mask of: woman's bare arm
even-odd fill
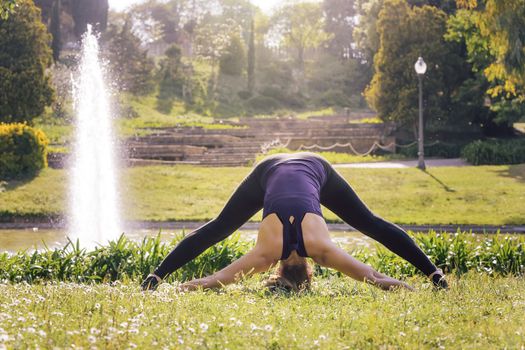
[[[412,290],[414,288],[403,282],[383,274],[375,270],[370,266],[363,263],[354,258],[331,242],[314,260],[321,265],[335,269],[345,274],[354,279],[372,284],[384,290],[389,290],[398,287],[403,287]]]
[[[260,272],[268,270],[277,260],[268,256],[265,252],[255,247],[246,254],[226,267],[212,275],[202,278],[193,280],[185,283],[180,286],[180,289],[186,291],[198,289],[200,287],[205,289],[212,288],[221,287],[228,284],[236,282],[244,276],[248,276]]]

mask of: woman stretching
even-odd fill
[[[227,238],[263,207],[263,216],[256,245],[251,251],[222,270],[208,277],[191,281],[182,285],[182,289],[193,289],[199,287],[210,288],[234,282],[242,276],[267,270],[281,259],[281,263],[277,276],[273,276],[271,284],[297,289],[308,286],[311,276],[311,271],[304,258],[308,256],[320,265],[333,268],[353,278],[371,283],[385,289],[397,286],[410,287],[404,283],[379,273],[368,266],[354,259],[332,242],[320,208],[321,203],[351,226],[383,244],[389,249],[409,262],[430,278],[436,287],[447,288],[447,283],[441,270],[437,268],[401,228],[374,215],[358,197],[349,185],[324,158],[312,153],[280,154],[266,158],[256,166],[235,191],[218,217],[186,236],[164,260],[156,270],[142,282],[142,289],[155,289],[163,278],[199,255],[212,245]]]

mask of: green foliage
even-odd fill
[[[13,12],[16,6],[17,2],[17,0],[0,0],[0,19],[5,20],[7,20],[11,12]]]
[[[488,164],[492,165],[509,164],[516,164],[525,163],[525,139],[521,138],[519,139],[501,140],[475,141],[465,146],[462,152],[462,156],[470,163],[476,165],[484,165]]]
[[[252,17],[250,31],[250,35],[248,49],[247,75],[247,91],[251,94],[253,94],[255,87],[255,56],[256,58],[255,51],[255,21]]]
[[[44,112],[44,108],[52,103],[53,94],[49,78],[46,74],[46,69],[51,62],[51,52],[48,46],[50,38],[45,27],[40,20],[40,12],[31,0],[19,0],[16,9],[6,20],[0,20],[0,121],[7,122],[15,122],[30,121]]]
[[[235,34],[231,36],[229,45],[221,56],[220,59],[220,72],[223,74],[238,76],[244,72],[246,64],[246,55],[245,48],[243,44],[239,35]]]
[[[91,251],[79,248],[78,242],[74,243],[70,241],[65,247],[32,252],[24,251],[13,254],[7,253],[0,254],[0,280],[31,283],[48,281],[95,282],[107,282],[125,279],[139,280],[155,269],[162,260],[182,237],[177,238],[168,244],[160,242],[160,235],[153,238],[147,237],[139,242],[130,241],[122,235],[117,241],[112,241],[106,246],[100,246]],[[430,232],[415,235],[416,241],[426,255],[447,273],[463,274],[472,271],[494,275],[510,275],[521,276],[525,271],[525,240],[518,236],[483,236],[478,239],[467,233],[451,234]],[[223,268],[246,253],[253,244],[242,240],[237,234],[213,246],[170,276],[171,280],[185,281],[209,275]],[[379,271],[395,277],[406,277],[418,274],[417,270],[407,262],[383,248],[378,247],[377,252],[358,251],[352,253],[358,259],[370,264]],[[326,273],[321,269],[320,274]]]
[[[524,90],[525,82],[514,65],[508,62],[504,64],[503,54],[517,55],[515,59],[519,60],[520,54],[525,48],[519,46],[519,39],[515,46],[514,54],[510,53],[508,47],[507,36],[518,36],[516,29],[523,27],[518,24],[519,20],[513,14],[488,15],[489,9],[482,11],[471,11],[462,9],[449,19],[446,39],[466,46],[466,59],[470,64],[474,77],[465,87],[464,92],[457,96],[458,99],[465,98],[465,94],[475,91],[484,100],[477,102],[478,112],[466,107],[477,116],[475,121],[482,123],[486,134],[490,136],[505,133],[509,134],[512,130],[512,124],[521,118],[525,110],[525,103]],[[499,17],[500,24],[494,24],[494,17]],[[488,107],[481,107],[487,104],[485,99],[489,100]],[[495,11],[493,7],[490,13]]]
[[[0,124],[0,179],[28,178],[35,175],[43,168],[47,166],[47,149],[48,141],[45,135],[42,131],[30,127],[24,124]]]
[[[305,50],[312,48],[316,48],[320,46],[325,42],[330,39],[330,35],[324,31],[324,19],[320,4],[314,3],[307,3],[302,2],[298,3],[291,3],[284,6],[276,13],[273,22],[282,28],[286,45],[296,52],[296,62],[301,72],[304,68],[305,58]]]
[[[175,98],[183,98],[184,94],[185,76],[181,60],[181,50],[178,46],[174,45],[166,50],[166,57],[161,64],[161,68],[159,72],[160,81],[159,86],[159,93],[157,99],[157,109],[161,112],[168,114],[171,112]]]
[[[282,107],[278,100],[272,97],[262,95],[258,95],[251,98],[247,101],[247,105],[250,110],[254,113],[270,112],[270,113]]]
[[[465,79],[465,70],[464,63],[456,48],[442,38],[446,29],[446,14],[438,9],[428,6],[410,8],[403,0],[386,0],[379,16],[377,27],[380,37],[380,47],[374,59],[375,73],[371,84],[366,93],[367,100],[383,120],[395,121],[402,125],[407,124],[412,125],[417,120],[418,80],[414,68],[414,64],[419,56],[423,56],[429,68],[424,78],[425,109],[428,122],[436,124],[455,121],[457,117],[449,112],[453,108],[451,97],[455,94],[457,89]]]
[[[182,237],[177,238],[168,244],[161,242],[160,235],[152,238],[147,237],[139,242],[131,241],[122,235],[117,241],[112,241],[106,246],[99,246],[91,251],[79,248],[79,242],[70,241],[65,247],[32,252],[22,251],[15,254],[5,253],[0,253],[0,280],[5,280],[13,282],[27,282],[31,283],[48,281],[97,282],[105,282],[121,280],[126,278],[136,280],[142,279],[154,270]],[[239,235],[235,235],[215,245],[172,275],[171,280],[187,280],[208,275],[226,266],[247,252],[248,244],[240,239]]]
[[[62,47],[61,38],[61,21],[60,17],[61,11],[61,0],[53,0],[52,12],[51,21],[49,28],[49,30],[52,36],[52,41],[51,46],[53,54],[53,59],[55,63],[59,60]]]
[[[153,71],[155,67],[153,61],[147,56],[147,52],[141,48],[141,41],[133,32],[129,20],[126,20],[124,24],[121,28],[115,25],[111,26],[106,35],[107,44],[106,45],[113,74],[112,74],[117,84],[121,91],[128,91],[136,95],[146,95],[154,90]]]
[[[335,56],[341,59],[346,59],[350,58],[353,50],[352,46],[353,42],[354,20],[356,13],[355,0],[323,0],[322,8],[325,15],[325,29],[327,33],[331,33],[332,37],[329,43],[330,51],[334,53]]]
[[[456,158],[460,157],[462,148],[465,144],[457,143],[436,142],[437,143],[433,142],[431,146],[425,146],[424,151],[424,155],[428,157],[451,158]],[[410,158],[417,158],[418,154],[418,146],[419,145],[415,144],[409,147],[397,148],[399,153],[406,156]]]

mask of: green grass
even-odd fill
[[[512,166],[446,167],[432,168],[426,173],[415,169],[339,169],[340,173],[345,177],[368,206],[379,215],[394,222],[404,224],[525,224],[525,164]],[[128,219],[143,220],[205,220],[213,218],[220,210],[238,184],[251,171],[249,167],[231,168],[206,168],[191,166],[179,166],[169,167],[152,166],[125,169],[121,181],[125,214]],[[37,178],[26,183],[9,182],[3,184],[0,194],[0,217],[27,216],[59,215],[66,206],[67,175],[65,170],[45,169]],[[324,211],[328,220],[337,220],[332,213]]]
[[[187,112],[182,102],[176,102],[173,109],[170,114],[165,114],[156,110],[156,97],[153,95],[138,98],[130,95],[123,95],[124,100],[139,116],[135,118],[123,118],[118,120],[118,127],[119,135],[126,137],[134,135],[138,133],[152,133],[140,129],[151,128],[176,127],[176,126],[201,127],[211,129],[222,129],[233,128],[231,125],[222,123],[212,117],[203,116],[192,112]]]
[[[212,291],[181,294],[171,285],[164,285],[155,293],[141,293],[135,283],[125,283],[92,285],[67,283],[0,285],[0,345],[9,348],[69,348],[73,347],[115,349],[133,348],[254,349],[423,349],[450,348],[484,349],[505,348],[518,349],[524,346],[525,300],[525,279],[509,277],[492,278],[484,275],[470,274],[458,279],[451,279],[451,291],[435,293],[421,278],[407,280],[418,288],[416,292],[401,291],[384,292],[346,278],[317,278],[311,291],[302,295],[270,294],[264,291],[261,280],[253,278],[219,292]]]
[[[404,156],[399,154],[385,155],[371,155],[361,156],[352,154],[336,152],[326,151],[319,152],[315,152],[327,159],[330,163],[335,164],[353,163],[374,162],[387,161],[395,159],[404,159]],[[283,153],[291,153],[304,152],[304,150],[298,151],[293,151],[287,148],[280,147],[272,149],[265,154],[260,154],[256,156],[256,161],[260,161],[269,155]]]

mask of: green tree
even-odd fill
[[[253,94],[255,87],[255,21],[252,17],[249,42],[248,55],[247,81],[247,89],[250,94]]]
[[[159,72],[160,83],[159,84],[159,93],[157,97],[157,109],[162,112],[167,114],[171,112],[175,98],[184,98],[184,92],[185,78],[183,66],[181,60],[182,55],[179,46],[173,45],[166,50],[166,58],[161,63],[161,68]]]
[[[0,19],[7,20],[7,17],[8,19],[10,13],[14,10],[17,3],[17,0],[0,0]]]
[[[98,31],[103,32],[106,30],[109,7],[108,0],[70,0],[71,2],[72,13],[74,20],[74,26],[75,34],[79,37],[85,33],[88,24],[94,25]]]
[[[425,88],[425,99],[426,121],[436,125],[454,121],[455,115],[449,111],[453,108],[452,97],[462,83],[466,79],[464,61],[455,49],[454,45],[446,42],[443,37],[446,30],[446,14],[437,8],[428,6],[411,8],[404,0],[386,0],[380,13],[377,25],[380,39],[379,49],[374,59],[375,72],[371,84],[366,91],[366,97],[369,103],[378,113],[383,120],[397,121],[400,125],[410,123],[415,126],[417,113],[417,76],[413,68],[418,56],[424,56],[429,68],[424,78]]]
[[[332,34],[332,38],[330,41],[330,50],[337,56],[347,59],[354,55],[352,46],[353,42],[354,20],[356,13],[355,0],[324,0],[322,8],[325,16],[325,31]]]
[[[246,57],[245,48],[239,35],[237,34],[233,34],[230,39],[230,43],[222,55],[220,59],[220,72],[223,74],[238,76],[242,74],[245,68],[246,64]]]
[[[458,5],[472,11],[472,19],[479,32],[479,37],[485,39],[488,50],[493,58],[489,65],[485,68],[484,73],[493,86],[487,91],[492,98],[500,97],[506,100],[518,100],[518,105],[525,102],[525,2],[521,0],[486,0],[481,4],[474,0],[458,0]]]
[[[320,4],[314,3],[299,3],[295,4],[290,4],[283,7],[277,12],[274,19],[274,23],[282,32],[284,39],[284,45],[296,51],[296,61],[300,70],[304,73],[305,55],[305,50],[313,48],[317,48],[330,39],[330,35],[324,31],[325,26],[324,19]]]
[[[5,20],[0,20],[0,121],[7,122],[26,121],[30,122],[34,118],[42,114],[45,107],[51,104],[53,99],[53,91],[50,85],[50,80],[46,73],[46,68],[51,64],[51,51],[48,45],[51,39],[44,25],[40,20],[40,10],[29,0],[19,0],[15,11]]]
[[[465,46],[468,61],[471,65],[472,72],[475,77],[475,86],[482,91],[484,99],[481,103],[486,111],[478,121],[487,135],[494,136],[512,133],[512,124],[525,114],[524,78],[520,73],[519,57],[515,57],[519,63],[505,60],[509,45],[509,37],[517,34],[503,34],[507,31],[519,33],[519,29],[502,26],[507,22],[503,20],[499,22],[501,27],[496,27],[494,23],[490,26],[494,13],[487,19],[485,9],[471,10],[462,9],[449,19],[448,24],[447,40],[458,42]],[[510,15],[511,20],[515,15]],[[493,29],[487,31],[488,27]]]
[[[53,54],[53,59],[56,63],[59,59],[62,46],[61,43],[61,23],[60,19],[61,7],[61,0],[54,0],[53,7],[50,27],[50,31],[53,37],[51,45],[52,50]]]
[[[129,91],[136,95],[144,95],[153,91],[154,87],[153,76],[154,64],[152,60],[147,56],[147,52],[141,48],[141,41],[131,30],[129,20],[126,20],[124,24],[120,29],[116,26],[110,26],[106,37],[107,41],[106,45],[113,74],[119,88],[123,91]]]

